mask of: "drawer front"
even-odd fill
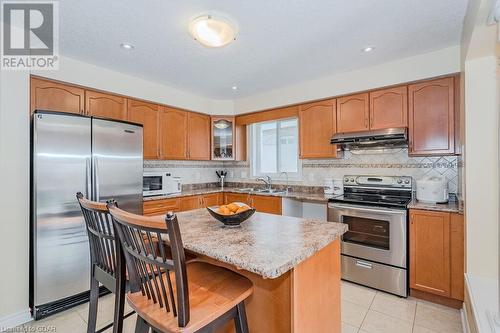
[[[407,297],[408,293],[407,278],[407,270],[399,268],[384,265],[369,261],[346,256],[342,255],[341,264],[342,279],[371,287],[404,297]]]
[[[164,214],[169,211],[175,211],[173,212],[179,211],[180,206],[179,199],[175,198],[176,199],[169,199],[157,200],[147,201],[143,203],[143,207],[144,215],[149,215],[147,216]]]

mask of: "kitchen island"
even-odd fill
[[[296,332],[341,332],[340,305],[340,236],[348,230],[345,224],[262,213],[256,213],[238,228],[226,228],[209,214],[205,208],[178,213],[178,217],[184,248],[202,260],[230,269],[249,278],[254,283],[254,294],[245,302],[250,332]],[[220,332],[234,332],[232,323],[228,323]]]

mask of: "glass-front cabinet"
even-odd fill
[[[211,128],[212,136],[212,160],[235,160],[234,150],[235,130],[234,117],[212,117],[212,124]]]

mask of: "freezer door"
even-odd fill
[[[92,151],[93,155],[92,159],[93,175],[93,200],[105,202],[104,201],[114,199],[117,201],[119,207],[130,212],[142,214],[142,192],[143,170],[143,130],[141,126],[126,123],[93,118],[92,137]]]
[[[90,264],[88,238],[83,217],[75,196],[77,192],[87,193],[90,189],[91,127],[90,118],[49,114],[35,114],[33,122],[32,175],[32,248],[33,300],[35,307],[89,290],[89,268]]]

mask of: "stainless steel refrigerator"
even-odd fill
[[[38,319],[88,300],[90,273],[89,245],[85,225],[81,211],[75,196],[80,191],[89,199],[97,201],[116,200],[121,208],[142,215],[143,138],[143,130],[141,125],[68,114],[40,111],[36,111],[33,116],[32,126],[31,209],[30,303],[34,317]]]

